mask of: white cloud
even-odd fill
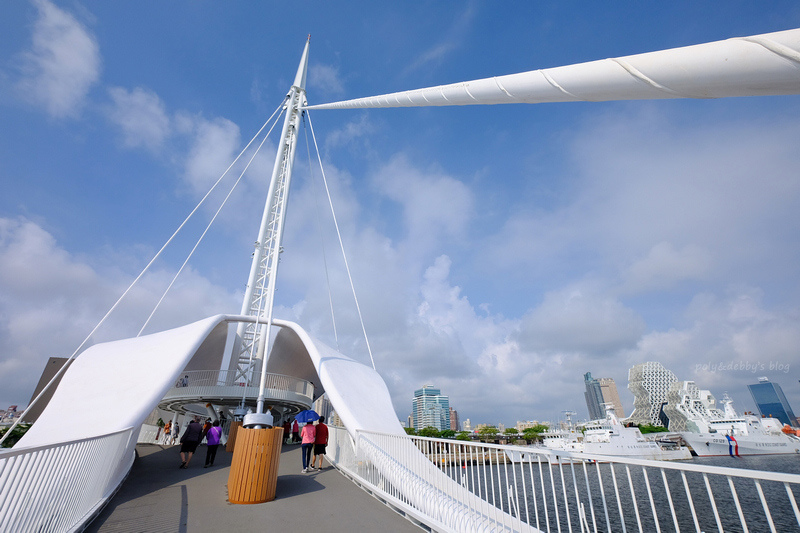
[[[356,119],[346,122],[342,127],[327,133],[324,139],[324,145],[327,150],[341,146],[353,144],[357,141],[366,141],[376,128],[370,120],[368,113],[361,113]]]
[[[22,97],[45,108],[49,114],[57,118],[74,117],[80,113],[89,90],[99,79],[101,64],[99,49],[94,37],[86,28],[71,15],[46,0],[34,0],[38,12],[38,18],[34,25],[32,48],[23,54],[23,74],[18,84]]]
[[[108,92],[114,104],[108,111],[110,120],[121,128],[125,145],[129,147],[143,146],[154,151],[158,151],[170,133],[170,121],[165,109],[165,105],[157,95],[149,89],[138,87],[130,91],[121,87],[111,87]]]
[[[237,155],[240,144],[240,134],[239,127],[231,121],[221,117],[211,120],[198,116],[180,113],[176,117],[177,129],[189,138],[190,147],[186,156],[184,178],[194,193],[201,195],[205,194],[213,183],[220,177]]]
[[[453,17],[451,26],[445,29],[440,33],[443,37],[440,41],[434,44],[417,57],[415,61],[405,69],[406,73],[425,67],[425,68],[435,67],[445,60],[448,55],[460,46],[470,28],[477,13],[477,7],[475,2],[469,2],[465,9],[459,14]]]
[[[434,171],[422,171],[412,166],[405,156],[397,155],[374,173],[373,181],[383,195],[402,206],[404,223],[407,233],[405,240],[408,246],[408,253],[427,253],[436,248],[441,249],[441,244],[451,239],[461,240],[465,237],[467,228],[473,214],[474,201],[472,192],[467,186],[456,179],[443,173]]]
[[[595,357],[614,353],[622,349],[634,346],[646,329],[644,320],[633,310],[626,307],[620,302],[602,294],[594,293],[591,289],[576,287],[569,287],[561,291],[548,293],[541,305],[527,313],[523,318],[518,338],[521,348],[528,351],[578,352],[590,357]]]
[[[705,278],[712,267],[712,261],[709,253],[705,250],[698,246],[688,245],[679,250],[668,242],[660,242],[651,248],[647,256],[631,265],[627,273],[627,278],[624,282],[624,291],[637,293],[642,291],[667,289],[682,281],[689,280],[701,280]]]
[[[99,271],[85,259],[70,253],[60,246],[49,232],[29,220],[0,218],[0,355],[0,371],[4,384],[0,391],[0,406],[27,401],[49,356],[66,357],[71,355],[136,275],[117,270]],[[153,330],[169,328],[221,312],[238,311],[238,302],[227,291],[213,285],[195,272],[187,270],[154,316]],[[90,343],[135,336],[174,274],[163,270],[155,270],[146,276],[95,335]]]
[[[779,381],[790,380],[795,382],[800,374],[796,355],[800,350],[800,309],[796,308],[770,310],[766,309],[761,291],[753,288],[739,287],[731,289],[723,298],[707,293],[697,294],[686,310],[687,327],[664,331],[651,331],[643,336],[635,349],[622,352],[629,364],[647,361],[659,361],[675,373],[679,380],[695,380],[701,388],[710,389],[718,398],[724,392],[730,393],[740,411],[754,408],[744,385],[756,382],[758,376],[767,375]]]
[[[319,91],[322,95],[329,96],[337,96],[345,93],[345,88],[340,76],[338,68],[330,65],[318,64],[312,64],[309,68],[309,90],[314,91]]]

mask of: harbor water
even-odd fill
[[[718,531],[717,516],[725,532],[744,531],[727,476],[704,476],[698,473],[620,464],[570,463],[552,466],[545,463],[498,463],[468,464],[445,470],[461,485],[520,520],[545,531],[569,528],[580,531],[579,508],[583,508],[584,523],[592,530],[605,531],[641,530],[656,531],[656,519],[661,531],[696,531],[696,522],[701,531]],[[771,455],[767,456],[693,458],[679,463],[729,468],[800,474],[800,455]],[[777,531],[800,531],[791,503],[783,483],[763,481],[759,484],[769,505],[771,518]],[[731,478],[749,531],[770,531],[769,523],[753,480],[742,478]],[[800,499],[800,487],[793,488],[796,501]],[[685,492],[688,485],[691,501]],[[670,488],[668,496],[665,484]],[[714,501],[709,496],[709,487]]]

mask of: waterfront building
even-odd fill
[[[415,390],[412,402],[413,426],[416,430],[420,430],[426,427],[433,427],[440,431],[450,429],[450,416],[449,397],[441,394],[441,390],[430,385],[424,385],[421,389]]]
[[[767,377],[759,377],[757,384],[747,385],[759,412],[762,417],[770,417],[779,419],[783,424],[796,425],[797,421],[792,409],[789,404],[779,384],[771,382]]]
[[[454,431],[458,431],[459,425],[459,418],[457,410],[450,407],[450,424],[449,429]]]
[[[462,430],[465,431],[469,432],[473,431],[473,428],[472,428],[470,419],[466,419],[462,424]]]
[[[676,432],[700,432],[701,430],[693,420],[712,418],[716,416],[720,416],[715,398],[710,391],[699,389],[694,381],[677,381],[672,383],[667,393],[667,406],[663,409],[669,420],[668,430]]]
[[[647,362],[635,365],[629,370],[629,378],[628,388],[634,395],[634,410],[627,422],[638,424],[647,424],[664,427],[668,427],[669,422],[664,410],[667,400],[667,393],[672,383],[678,381],[674,374],[657,362]]]

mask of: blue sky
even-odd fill
[[[375,358],[403,420],[410,411],[413,390],[429,382],[442,389],[462,416],[476,424],[557,419],[565,409],[586,417],[582,373],[616,378],[628,415],[633,401],[625,387],[630,366],[652,359],[719,396],[728,391],[740,411],[755,408],[744,386],[763,374],[780,383],[795,408],[800,410],[800,284],[800,178],[800,98],[795,96],[700,101],[628,102],[311,112]],[[26,403],[48,356],[69,356],[280,102],[293,79],[307,34],[311,34],[308,99],[321,103],[800,27],[800,7],[794,2],[728,2],[723,10],[715,2],[630,3],[349,2],[345,8],[326,2],[284,4],[245,2],[41,2],[9,2],[0,23],[0,282],[0,406]],[[341,351],[369,362],[329,229],[317,230],[318,169],[310,175],[305,143],[300,143],[279,281],[278,316],[297,321],[322,340],[333,343],[319,242],[324,242],[334,287]],[[177,326],[215,313],[239,311],[274,151],[272,139],[154,320],[152,329]],[[198,221],[146,278],[93,341],[135,335],[205,223]]]

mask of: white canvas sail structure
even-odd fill
[[[338,109],[558,102],[691,98],[711,98],[798,94],[800,90],[800,29],[789,30],[673,49],[475,80],[311,106],[308,109]]]

